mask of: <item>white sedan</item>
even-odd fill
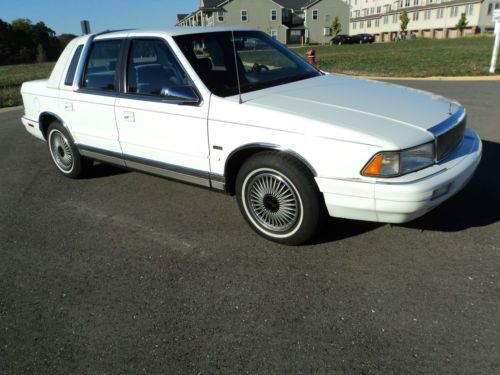
[[[49,79],[24,83],[21,90],[25,109],[23,124],[31,134],[46,141],[54,164],[62,174],[75,179],[90,171],[95,160],[227,192],[236,196],[242,214],[255,231],[268,239],[287,244],[300,244],[310,239],[317,229],[324,213],[334,217],[392,223],[402,223],[421,216],[458,192],[471,178],[480,161],[482,146],[478,135],[466,127],[466,110],[456,102],[428,93],[384,83],[321,72],[261,31],[223,28],[179,28],[169,31],[119,31],[79,37],[70,42],[59,59]]]

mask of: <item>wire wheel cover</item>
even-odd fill
[[[271,172],[265,172],[257,174],[250,179],[246,192],[246,202],[253,219],[260,225],[267,229],[277,232],[285,232],[292,228],[297,221],[300,215],[300,210],[298,194],[291,183],[279,175]]]
[[[56,130],[51,133],[50,142],[50,147],[53,158],[57,165],[60,169],[66,172],[70,171],[73,167],[73,155],[68,141],[64,135],[60,132]]]

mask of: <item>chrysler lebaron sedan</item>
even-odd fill
[[[78,178],[91,170],[94,160],[202,186],[235,195],[242,215],[255,231],[268,239],[285,244],[302,244],[313,236],[325,213],[333,217],[391,223],[403,223],[421,216],[458,192],[470,180],[480,161],[482,146],[477,134],[466,127],[466,110],[458,103],[433,94],[385,83],[322,72],[261,31],[227,28],[179,28],[166,31],[117,31],[79,37],[70,42],[57,62],[49,79],[24,83],[21,89],[25,111],[22,121],[27,131],[47,143],[53,163],[62,174],[71,178]]]

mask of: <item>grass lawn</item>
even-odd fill
[[[378,43],[366,45],[315,46],[318,67],[324,71],[344,73],[353,75],[411,77],[446,76],[464,76],[487,75],[493,46],[493,38],[485,36],[443,40],[432,40],[426,39],[405,41],[394,43]],[[21,82],[48,77],[55,63],[42,63],[13,66],[0,66],[0,108],[23,104],[19,93]],[[302,47],[292,49],[305,58],[307,50],[311,47]]]
[[[18,65],[0,66],[0,108],[19,105],[22,104],[21,96],[19,91],[22,83],[29,80],[33,80],[43,78],[48,78],[55,63],[41,63],[39,64],[26,64]]]
[[[446,76],[464,76],[487,75],[493,46],[493,38],[486,36],[468,37],[460,39],[436,40],[425,39],[404,41],[395,43],[379,43],[360,45],[322,46],[315,46],[317,63],[318,67],[325,71],[357,75],[413,77]],[[302,47],[293,50],[302,56],[306,56],[306,52],[311,47]]]

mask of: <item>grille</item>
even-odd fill
[[[440,135],[436,138],[437,142],[437,161],[441,160],[454,150],[461,142],[463,138],[466,126],[466,118],[464,117],[459,123],[452,128],[446,132]]]

